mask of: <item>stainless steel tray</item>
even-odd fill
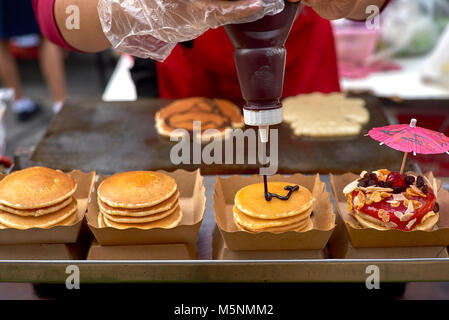
[[[205,180],[207,201],[205,217],[199,233],[199,255],[198,260],[165,260],[111,261],[61,260],[57,261],[39,260],[0,260],[0,282],[16,282],[55,283],[64,282],[67,278],[66,267],[73,264],[80,269],[80,278],[82,283],[165,282],[364,282],[370,274],[366,267],[374,265],[379,268],[380,282],[441,281],[449,281],[449,258],[395,259],[331,259],[309,260],[212,260],[212,234],[215,224],[212,199],[215,176],[206,176]],[[324,175],[320,177],[326,183],[329,191],[329,177]]]

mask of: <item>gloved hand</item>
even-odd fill
[[[257,20],[268,14],[276,14],[284,9],[284,0],[240,0],[236,1],[216,0],[98,0],[98,13],[104,34],[115,48],[121,51],[135,56],[162,61],[167,57],[178,42],[191,40],[199,36],[209,29],[218,27],[227,24],[248,22]]]

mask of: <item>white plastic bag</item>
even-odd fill
[[[284,0],[240,0],[236,1],[216,0],[98,0],[98,13],[102,27],[104,33],[113,46],[120,51],[143,58],[151,58],[155,60],[162,61],[167,57],[178,42],[191,40],[199,36],[209,29],[232,23],[243,23],[257,20],[268,14],[275,14],[283,10],[285,5]]]

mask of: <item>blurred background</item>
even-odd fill
[[[419,125],[449,134],[449,109],[444,108],[445,100],[449,101],[449,0],[393,0],[382,13],[379,20],[368,26],[363,22],[356,22],[343,19],[333,22],[342,90],[350,92],[369,92],[381,98],[387,99],[389,107],[384,110],[391,123],[406,123],[412,114],[419,118]],[[140,87],[145,86],[146,97],[158,96],[154,63],[146,61],[143,68],[141,61],[111,50],[96,54],[84,54],[69,52],[57,47],[40,37],[38,26],[29,21],[32,17],[32,10],[24,23],[28,27],[15,33],[34,31],[34,33],[16,35],[2,41],[0,56],[0,68],[1,82],[0,99],[8,108],[2,112],[3,121],[0,130],[0,154],[8,157],[12,160],[29,155],[52,118],[66,99],[98,98],[106,101],[135,100]],[[424,166],[423,170],[434,170],[440,176],[449,176],[449,162],[441,156],[417,156],[415,160]],[[420,102],[413,110],[413,103],[406,109],[398,107],[403,99],[411,102],[426,100],[430,108],[423,108]],[[0,31],[7,34],[7,30]]]

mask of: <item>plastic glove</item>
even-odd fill
[[[167,57],[178,42],[192,40],[211,28],[216,28],[225,24],[251,22],[259,19],[268,14],[272,15],[281,12],[284,7],[284,0],[240,0],[236,1],[214,0],[98,0],[98,13],[104,34],[115,48],[126,53],[143,58],[151,58],[162,62]]]

